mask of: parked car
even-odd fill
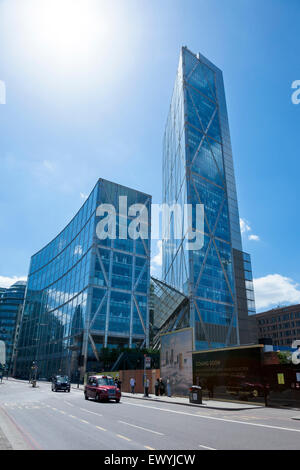
[[[90,398],[94,399],[99,402],[104,401],[114,400],[119,404],[121,397],[121,391],[116,385],[113,378],[109,376],[102,375],[100,376],[90,376],[86,385],[84,389],[84,396],[87,401]]]
[[[68,376],[62,376],[58,375],[52,378],[52,391],[54,391],[56,392],[60,390],[70,392],[71,385]]]

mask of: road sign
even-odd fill
[[[151,357],[145,356],[145,369],[151,369]]]

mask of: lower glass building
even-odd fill
[[[14,346],[16,342],[21,315],[22,308],[25,294],[26,282],[22,281],[18,281],[10,287],[6,289],[0,289],[0,340],[5,341],[6,355],[6,365],[9,371],[11,371],[13,366]]]
[[[150,242],[151,196],[135,190],[104,180],[100,178],[87,200],[73,219],[59,235],[31,258],[18,350],[16,376],[28,377],[32,362],[37,361],[39,378],[48,378],[60,372],[67,374],[74,380],[78,376],[82,377],[87,370],[95,370],[100,359],[102,348],[132,348],[147,347],[149,343],[149,310],[150,270]],[[149,234],[148,239],[139,235],[142,229]],[[139,219],[142,211],[145,217]]]

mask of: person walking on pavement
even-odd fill
[[[1,369],[0,374],[0,380],[2,384],[3,377],[3,373]]]
[[[117,377],[116,376],[114,382],[116,387],[119,388],[120,392],[121,390],[121,382],[119,378]]]
[[[159,380],[158,377],[155,383],[155,396],[159,396]]]
[[[145,381],[145,397],[149,397],[149,391],[150,381],[147,377]]]
[[[117,382],[117,386],[121,392],[121,385],[122,383],[118,377]]]
[[[170,397],[171,397],[171,384],[169,376],[167,379],[167,396]]]
[[[165,386],[163,381],[161,377],[159,380],[159,392],[160,396],[164,395],[165,393]]]
[[[136,382],[134,378],[132,378],[130,379],[131,393],[134,394],[135,392],[135,386]]]

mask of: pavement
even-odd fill
[[[0,427],[0,450],[11,450],[12,448],[12,447],[3,430],[1,424]],[[3,382],[1,382],[0,385],[0,387],[3,386]],[[1,389],[0,392],[1,394]]]
[[[233,411],[238,411],[250,409],[255,409],[260,408],[265,406],[261,405],[255,405],[237,402],[233,402],[217,400],[209,400],[207,401],[203,400],[201,404],[195,404],[189,402],[189,398],[185,397],[181,397],[173,396],[174,397],[149,395],[149,397],[146,397],[142,394],[136,393],[134,394],[123,392],[122,393],[123,398],[124,397],[144,400],[146,401],[150,401],[188,406],[193,407],[211,409]]]
[[[283,410],[261,407],[239,410],[210,409],[205,407],[191,406],[186,403],[179,405],[173,401],[165,402],[166,397],[151,400],[124,393],[120,402],[99,403],[93,400],[85,400],[82,389],[72,388],[70,393],[52,392],[50,383],[40,381],[36,389],[27,383],[10,379],[0,386],[0,427],[5,437],[1,447],[17,449],[64,450],[124,450],[128,452],[136,450],[152,451],[177,450],[286,450],[299,449],[300,421],[293,419],[298,413],[293,410]]]
[[[0,431],[0,450],[12,450],[12,447],[10,443],[3,432],[1,428]]]
[[[3,430],[1,426],[0,428],[0,450],[12,450],[12,447]]]
[[[162,396],[157,396],[150,394],[146,398],[144,394],[136,393],[122,392],[122,396],[128,398],[141,399],[139,400],[151,401],[188,406],[204,408],[211,409],[233,411],[238,411],[250,409],[255,409],[260,408],[265,406],[263,405],[255,405],[243,402],[233,402],[221,400],[203,400],[202,404],[198,404],[190,403],[188,397],[184,397],[174,396],[169,397],[164,395]],[[71,386],[75,389],[79,389],[83,390],[85,386],[81,385],[78,386],[74,384]]]

